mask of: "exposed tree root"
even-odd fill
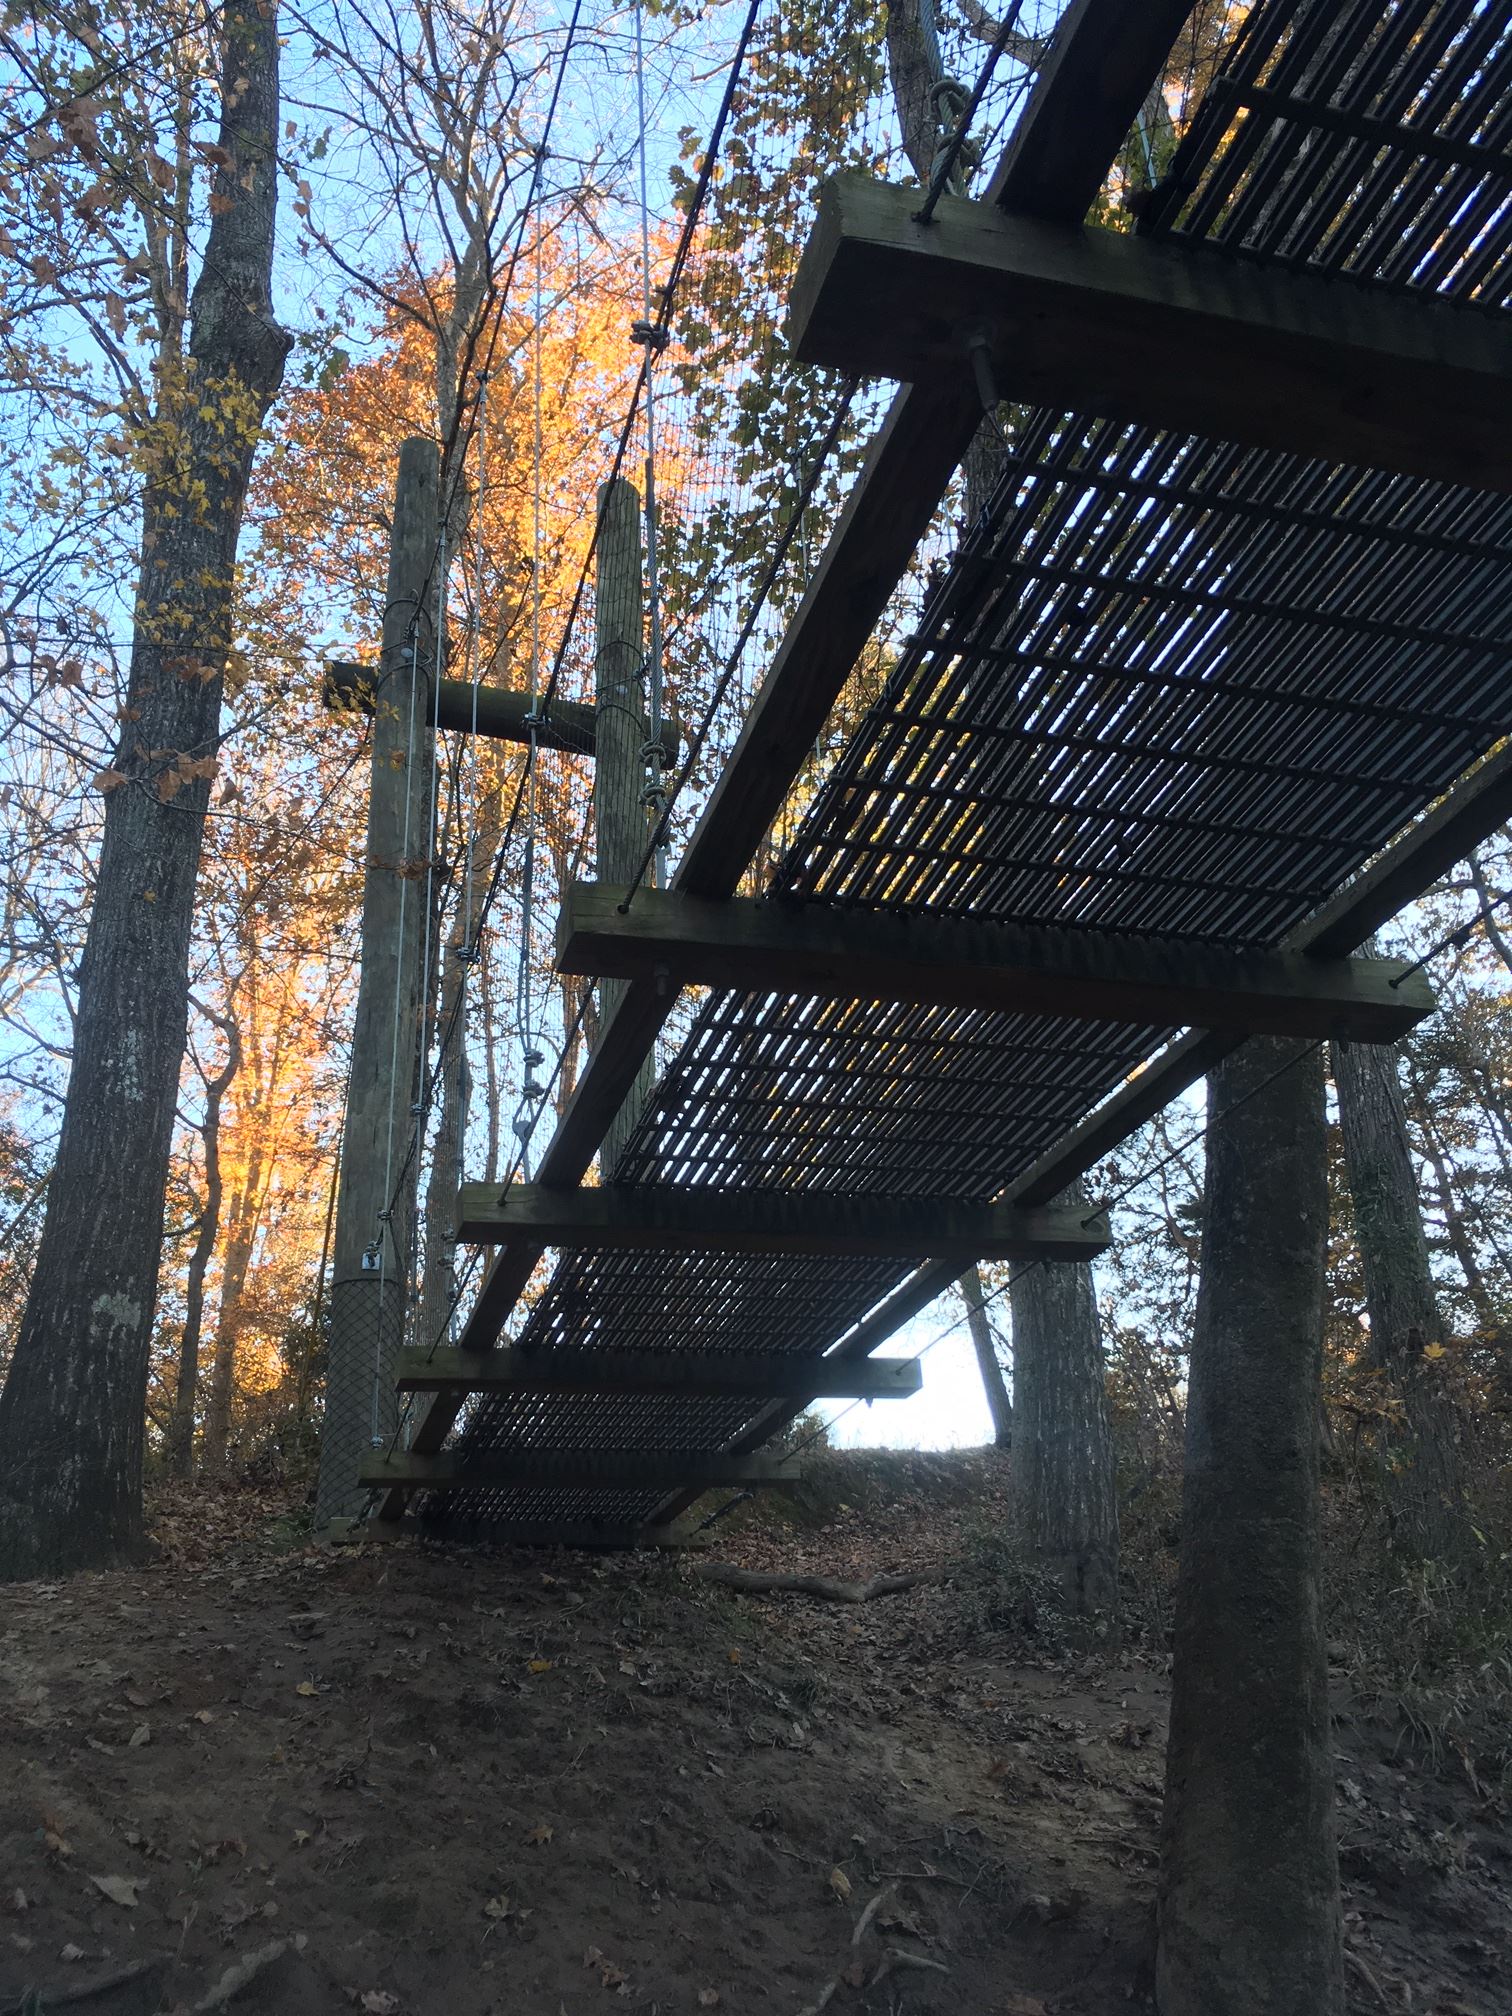
[[[692,1572],[702,1579],[748,1594],[791,1593],[808,1595],[826,1601],[853,1603],[904,1592],[917,1586],[936,1583],[943,1579],[939,1571],[930,1570],[891,1575],[879,1574],[864,1582],[848,1582],[816,1575],[748,1570],[722,1563],[696,1564]]]

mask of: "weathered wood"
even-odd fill
[[[1211,946],[1171,939],[1116,937],[1087,930],[1012,926],[967,918],[876,913],[738,898],[713,903],[666,891],[638,890],[627,904],[624,889],[578,882],[568,889],[558,927],[557,968],[566,973],[653,979],[665,973],[676,986],[698,984],[829,998],[877,1000],[1159,1025],[1179,1024],[1279,1035],[1347,1036],[1352,1041],[1395,1042],[1434,1009],[1433,991],[1420,975],[1402,979],[1402,961],[1310,958],[1299,953],[1226,953]]]
[[[660,1524],[643,1526],[579,1521],[558,1522],[503,1520],[469,1516],[466,1500],[449,1506],[446,1529],[448,1540],[498,1546],[565,1548],[582,1551],[613,1551],[648,1550],[684,1553],[704,1551],[709,1545],[708,1538]],[[423,1514],[408,1521],[421,1534],[428,1529]],[[405,1496],[403,1486],[396,1495]]]
[[[403,1268],[415,1206],[416,1162],[404,1155],[419,1078],[424,949],[427,930],[424,871],[434,845],[433,734],[426,711],[434,643],[432,576],[438,539],[439,455],[435,442],[412,437],[401,448],[385,600],[381,705],[373,722],[358,999],[354,1019],[334,1236],[328,1360],[316,1517],[320,1526],[362,1510],[356,1474],[374,1436],[388,1437],[394,1420],[393,1362],[402,1337],[408,1285]]]
[[[705,1396],[746,1396],[807,1402],[815,1398],[907,1399],[921,1389],[921,1372],[915,1360],[879,1359],[856,1361],[711,1352],[662,1352],[466,1351],[444,1348],[406,1352],[398,1363],[398,1390],[499,1393],[675,1394]]]
[[[525,744],[531,740],[532,703],[529,694],[443,678],[432,706],[432,720],[440,729]],[[597,752],[597,718],[595,707],[554,697],[535,722],[536,747],[594,758]],[[378,668],[347,661],[329,661],[325,667],[324,703],[335,711],[355,711],[370,718]],[[664,718],[661,727],[661,743],[667,767],[677,762],[683,741],[678,723]],[[649,738],[649,725],[640,723],[640,743]]]
[[[718,1487],[773,1488],[801,1483],[804,1470],[791,1458],[760,1454],[734,1455],[705,1450],[547,1449],[451,1450],[430,1454],[413,1452],[374,1453],[363,1466],[361,1482],[366,1489],[405,1490],[495,1489],[660,1490],[684,1485],[701,1489]]]
[[[893,1258],[1011,1259],[1086,1260],[1107,1249],[1107,1223],[1082,1211],[1018,1211],[1010,1207],[930,1197],[907,1198],[649,1185],[567,1189],[517,1182],[501,1195],[498,1183],[463,1185],[458,1208],[458,1241],[477,1244],[526,1240],[544,1247],[687,1252],[708,1251]]]
[[[1200,246],[1159,242],[1096,228],[1076,229],[1008,213],[993,203],[944,196],[928,225],[916,222],[917,192],[852,174],[827,182],[793,289],[788,333],[798,359],[855,373],[917,382],[962,374],[972,339],[986,338],[1002,396],[1506,492],[1512,485],[1512,347],[1497,323],[1448,303],[1363,288],[1356,280],[1258,266]]]
[[[674,877],[674,888],[708,898],[732,894],[814,742],[976,430],[980,415],[975,393],[965,383],[909,387],[898,395],[868,450],[865,461]],[[990,190],[991,199],[1018,212],[1074,225],[1085,215],[1184,23],[1189,0],[1070,0]],[[604,1031],[537,1172],[542,1182],[579,1183],[675,1001],[673,990],[633,982]],[[464,1346],[487,1348],[530,1277],[540,1249],[517,1243],[499,1254],[463,1331]],[[456,1417],[457,1401],[439,1394],[417,1429],[413,1447],[438,1450]],[[399,1517],[403,1498],[395,1492],[382,1516]]]

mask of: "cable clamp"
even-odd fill
[[[670,332],[666,324],[638,318],[631,325],[631,344],[646,346],[650,353],[659,354],[665,350],[670,340]]]
[[[382,1241],[374,1242],[364,1249],[361,1259],[361,1271],[365,1273],[373,1273],[381,1271],[382,1253]]]

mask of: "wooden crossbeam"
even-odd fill
[[[715,903],[667,891],[638,890],[629,902],[623,889],[578,882],[567,893],[558,929],[557,966],[561,972],[781,992],[787,994],[1034,1013],[1159,1026],[1175,1024],[1271,1035],[1334,1036],[1362,1042],[1394,1042],[1434,1009],[1434,995],[1421,974],[1403,978],[1401,961],[1309,957],[1285,952],[1227,953],[1206,945],[1167,939],[1114,937],[1092,931],[1010,926],[965,918],[842,911],[823,905],[734,898]]]
[[[442,1348],[410,1351],[401,1358],[397,1383],[400,1390],[471,1393],[660,1394],[786,1399],[804,1403],[817,1398],[885,1399],[910,1397],[921,1389],[921,1370],[914,1360],[831,1361],[815,1357],[771,1356],[717,1352],[545,1351],[527,1353],[511,1349],[476,1351]]]
[[[914,381],[969,373],[968,345],[980,335],[989,348],[1001,396],[1214,435],[1222,439],[1506,491],[1512,490],[1512,345],[1498,320],[1448,303],[1373,290],[1352,279],[1260,266],[1196,245],[1163,243],[1096,228],[1076,229],[1008,213],[992,203],[945,197],[927,226],[914,222],[919,192],[846,175],[826,184],[793,290],[789,332],[799,359],[859,374]]]
[[[360,1473],[363,1488],[404,1491],[470,1489],[658,1490],[685,1487],[703,1489],[718,1487],[771,1488],[801,1483],[804,1470],[791,1458],[762,1454],[729,1455],[705,1450],[567,1449],[447,1450],[428,1455],[412,1451],[373,1456]]]
[[[607,1250],[707,1251],[897,1259],[942,1259],[960,1267],[982,1259],[1089,1260],[1110,1243],[1106,1222],[1076,1210],[1044,1209],[1026,1213],[1007,1207],[931,1197],[882,1198],[811,1191],[782,1192],[657,1185],[554,1189],[540,1184],[512,1184],[502,1196],[497,1182],[462,1186],[456,1236],[461,1243],[500,1244],[521,1240],[545,1246]]]
[[[568,1548],[583,1551],[662,1550],[672,1552],[704,1551],[710,1543],[707,1537],[681,1532],[663,1523],[641,1526],[600,1521],[572,1521],[562,1522],[503,1520],[469,1516],[466,1504],[454,1505],[446,1526],[448,1539],[499,1546]]]
[[[533,702],[527,693],[474,685],[464,680],[442,679],[431,718],[440,729],[526,744],[531,741]],[[593,706],[554,698],[548,708],[537,715],[534,724],[536,747],[593,758],[596,753],[596,711]],[[328,661],[323,696],[328,707],[372,715],[377,668],[347,661]],[[673,767],[679,758],[681,732],[675,721],[663,720],[661,735],[664,767]]]

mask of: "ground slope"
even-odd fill
[[[214,1497],[173,1509],[166,1558],[150,1570],[0,1591],[0,2010],[374,2012],[379,2016],[580,2016],[613,2010],[795,2016],[807,2011],[1076,2016],[1146,2007],[1166,1688],[1162,1649],[1064,1650],[1032,1590],[995,1581],[1001,1458],[831,1458],[824,1528],[723,1522],[708,1558],[439,1550],[408,1541],[321,1553],[295,1546],[266,1501]],[[1338,1744],[1352,1995],[1357,2008],[1495,2016],[1512,2008],[1504,1967],[1512,1846],[1504,1805],[1475,1769],[1338,1673]],[[694,1558],[853,1576],[926,1569],[946,1579],[859,1606],[737,1595],[694,1579]]]

